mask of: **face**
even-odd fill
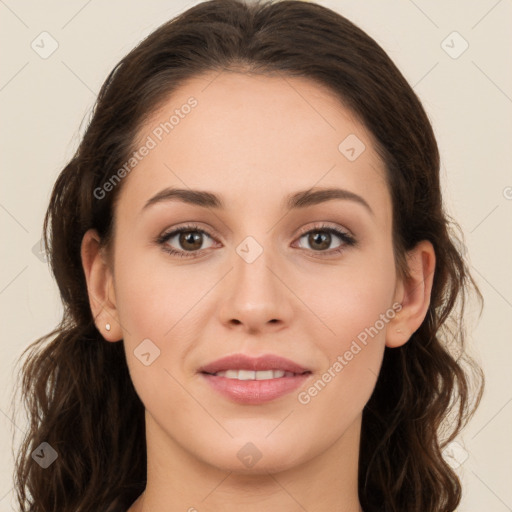
[[[116,317],[125,346],[128,367],[136,390],[145,407],[150,435],[158,436],[161,451],[184,450],[199,461],[230,471],[277,471],[304,463],[347,437],[359,425],[362,410],[373,391],[383,355],[389,323],[395,313],[397,282],[392,245],[392,206],[382,163],[378,158],[370,133],[334,96],[317,83],[304,79],[224,73],[199,76],[181,87],[140,130],[137,148],[146,145],[145,155],[123,179],[116,209],[112,283]],[[270,354],[288,359],[310,373],[285,377],[277,385],[268,373],[259,374],[261,383],[203,374],[199,369],[221,358],[239,353],[252,358]],[[187,201],[169,189],[214,193],[220,203]],[[297,196],[326,189],[340,189],[337,195]],[[253,469],[244,461],[243,454],[262,456]]]

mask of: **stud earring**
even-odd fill
[[[111,326],[108,322],[105,326],[105,328],[108,332],[109,331],[111,330]]]

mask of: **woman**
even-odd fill
[[[416,95],[384,51],[365,33],[337,13],[313,3],[288,1],[247,4],[236,0],[215,0],[198,4],[156,30],[116,66],[101,89],[91,122],[77,151],[56,181],[44,224],[50,262],[66,308],[61,326],[36,342],[23,370],[22,390],[32,423],[17,460],[17,492],[22,511],[261,511],[268,510],[453,512],[462,496],[458,477],[443,459],[442,450],[458,434],[480,400],[483,379],[477,365],[462,367],[464,340],[464,299],[470,288],[482,299],[459,251],[453,223],[444,212],[439,180],[439,154],[431,125]],[[469,395],[471,367],[479,387],[475,397]]]

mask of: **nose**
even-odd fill
[[[292,292],[286,284],[286,277],[280,266],[270,260],[270,250],[264,250],[255,261],[249,262],[235,254],[233,261],[234,268],[226,277],[221,293],[221,304],[219,310],[220,320],[227,328],[234,329],[250,334],[256,334],[262,332],[276,332],[286,327],[290,322],[293,313]]]

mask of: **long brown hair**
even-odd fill
[[[473,290],[482,305],[483,300],[464,259],[460,229],[443,208],[439,175],[439,152],[430,122],[416,94],[381,47],[361,30],[338,13],[316,4],[293,0],[245,3],[240,0],[212,0],[196,5],[158,28],[135,48],[113,69],[101,89],[91,119],[77,151],[56,180],[42,230],[50,262],[64,305],[63,319],[54,331],[32,343],[23,353],[31,349],[22,369],[20,389],[29,418],[29,427],[16,459],[15,485],[21,512],[124,512],[143,491],[146,484],[146,457],[144,407],[133,387],[126,363],[123,343],[107,343],[94,325],[80,255],[81,240],[87,229],[96,228],[106,245],[112,236],[114,206],[122,183],[100,200],[93,192],[104,185],[135,150],[135,137],[142,123],[185,81],[207,71],[237,70],[260,74],[307,77],[329,88],[373,134],[379,154],[385,164],[393,209],[393,244],[397,270],[407,276],[404,253],[424,238],[434,244],[436,265],[429,311],[422,325],[401,348],[387,349],[375,390],[363,412],[359,468],[359,496],[365,512],[449,512],[454,510],[462,497],[459,478],[442,457],[442,448],[456,437],[480,401],[484,378],[478,365],[466,354],[463,318],[468,291]],[[31,455],[47,442],[59,457],[45,470]]]

